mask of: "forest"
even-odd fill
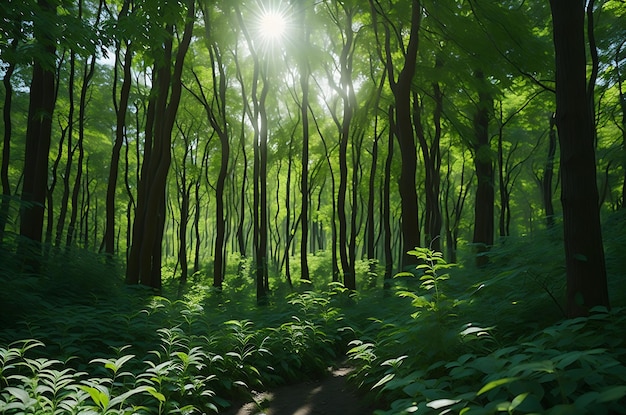
[[[625,0],[3,0],[0,4],[0,65],[3,139],[0,172],[0,414],[235,414],[241,402],[254,406],[247,414],[289,414],[263,393],[331,378],[339,367],[349,374],[336,399],[356,399],[355,414],[626,414],[626,8]],[[345,409],[316,407],[311,396],[307,413],[351,415]]]

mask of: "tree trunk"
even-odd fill
[[[586,88],[586,65],[584,31],[584,1],[550,0],[553,23],[553,32],[556,57],[556,94],[557,108],[556,123],[559,135],[561,170],[561,201],[563,206],[565,251],[567,280],[567,314],[571,317],[586,315],[593,306],[609,307],[609,302],[596,179],[596,166],[594,146],[594,131],[592,114]]]
[[[27,125],[24,164],[24,179],[21,198],[22,204],[20,215],[20,235],[22,239],[19,247],[18,254],[24,264],[35,272],[39,271],[39,246],[32,246],[41,242],[43,230],[44,212],[48,175],[48,159],[50,146],[52,125],[52,116],[55,105],[55,72],[53,67],[48,66],[55,58],[55,44],[37,23],[34,28],[36,41],[43,45],[46,56],[35,60],[30,88],[30,98]],[[38,0],[37,5],[44,11],[54,13],[54,7],[46,0]]]
[[[75,64],[75,53],[70,53],[70,62],[68,86],[68,100],[69,102],[67,132],[67,158],[63,176],[63,190],[56,228],[55,243],[56,248],[60,248],[61,246],[69,206],[70,194],[70,184],[75,148],[73,141],[74,127],[74,94]]]
[[[475,169],[478,183],[476,191],[474,211],[475,217],[473,237],[472,241],[477,252],[476,261],[477,266],[485,266],[488,262],[487,250],[493,245],[494,237],[494,202],[495,198],[494,179],[494,169],[490,145],[490,140],[488,128],[490,115],[492,111],[493,102],[484,80],[484,74],[478,70],[475,74],[480,86],[478,104],[473,120],[474,138],[473,144]]]
[[[6,226],[8,221],[11,195],[11,191],[8,173],[10,161],[10,146],[12,131],[12,121],[11,116],[12,106],[13,90],[11,82],[11,78],[15,68],[15,63],[10,62],[6,70],[3,78],[3,82],[5,93],[3,111],[4,130],[3,141],[2,161],[0,168],[0,179],[2,186],[2,199],[0,207],[0,245],[3,243]],[[15,50],[18,41],[15,38],[11,43],[10,50]]]
[[[427,141],[422,122],[421,106],[418,95],[414,93],[414,111],[415,127],[424,162],[425,180],[424,186],[425,200],[424,224],[425,244],[435,251],[441,251],[441,245],[440,236],[442,225],[442,216],[440,202],[440,181],[441,153],[440,149],[441,129],[441,118],[443,110],[443,96],[440,87],[438,83],[433,83],[433,98],[435,102],[435,107],[433,113],[433,118],[434,132],[430,145]],[[437,70],[441,64],[438,60],[435,66]]]
[[[116,59],[114,71],[113,101],[116,113],[116,127],[115,138],[111,158],[111,163],[107,185],[106,202],[105,208],[106,220],[103,240],[104,250],[109,256],[113,256],[115,252],[114,239],[116,224],[116,203],[115,203],[121,150],[124,140],[126,121],[126,117],[132,81],[131,71],[132,57],[131,46],[130,42],[126,42],[126,45],[122,69],[123,71],[123,79],[118,103],[115,95],[118,78],[118,66],[120,61],[121,45],[121,41],[116,48]],[[125,0],[119,14],[118,21],[123,21],[126,17],[130,4],[130,0]]]
[[[394,130],[395,132],[394,120],[395,116],[393,108],[390,106],[388,114],[389,124],[389,130],[387,154],[385,165],[382,204],[382,221],[384,233],[384,266],[385,270],[384,277],[384,288],[390,288],[393,268],[393,259],[392,244],[393,236],[391,226],[390,196],[391,190],[391,172],[393,160],[394,146]]]
[[[72,205],[72,209],[66,237],[66,248],[71,247],[76,231],[76,223],[78,218],[79,206],[78,199],[82,185],[83,165],[85,154],[84,147],[85,125],[85,117],[87,101],[87,92],[89,88],[90,82],[95,70],[95,66],[96,60],[95,56],[91,56],[91,63],[87,64],[88,57],[85,61],[85,65],[83,73],[83,79],[79,101],[78,133],[79,135],[77,142],[78,151],[79,153],[77,161],[77,171],[71,197]]]
[[[299,64],[300,74],[300,85],[302,93],[301,111],[302,137],[301,168],[301,237],[300,252],[301,280],[310,281],[310,276],[307,256],[308,252],[309,210],[309,171],[308,167],[309,159],[309,119],[308,114],[309,96],[309,69],[306,57],[302,57]],[[305,24],[302,24],[303,31],[301,40],[303,47],[308,43],[308,31]],[[301,21],[305,22],[305,10],[303,5],[299,11]]]
[[[417,164],[417,150],[411,114],[412,112],[411,97],[412,83],[416,68],[422,12],[421,2],[417,0],[412,0],[411,23],[409,34],[409,39],[404,58],[404,65],[396,81],[394,77],[392,53],[389,43],[389,27],[386,28],[386,38],[385,47],[387,71],[391,89],[395,99],[395,130],[400,149],[402,166],[399,181],[399,190],[401,201],[401,213],[402,254],[401,268],[412,267],[417,264],[417,258],[407,252],[419,246],[421,239],[419,221],[419,208],[417,194],[416,174]]]
[[[555,127],[555,114],[550,117],[550,121],[548,155],[543,176],[541,182],[542,196],[547,228],[552,229],[555,223],[554,214],[554,209],[552,197],[553,192],[554,161],[556,152],[557,138]]]
[[[171,161],[171,136],[180,99],[182,86],[181,78],[185,56],[190,44],[195,14],[195,1],[189,0],[187,4],[186,24],[178,48],[173,70],[171,69],[172,59],[173,27],[168,24],[165,29],[169,36],[161,55],[155,66],[154,73],[156,77],[153,81],[156,99],[150,102],[146,124],[146,141],[141,176],[138,187],[138,196],[135,220],[133,226],[133,239],[128,262],[126,278],[127,283],[139,283],[157,290],[161,290],[162,241],[165,223],[166,203],[165,193],[168,172]]]

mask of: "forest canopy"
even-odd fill
[[[419,262],[407,252],[416,247],[430,247],[455,263],[460,253],[480,267],[489,263],[489,249],[511,237],[528,238],[563,227],[570,300],[582,294],[584,306],[567,311],[572,315],[585,314],[591,305],[608,304],[602,241],[600,215],[620,210],[624,204],[626,170],[624,166],[624,4],[613,0],[568,7],[558,2],[410,1],[239,2],[38,0],[2,4],[3,129],[1,239],[4,246],[14,250],[35,273],[47,252],[75,246],[102,253],[126,265],[126,282],[161,289],[163,263],[173,261],[182,285],[191,274],[207,271],[217,289],[223,289],[228,261],[251,261],[260,303],[270,290],[269,275],[277,275],[291,286],[294,280],[313,281],[307,257],[329,253],[332,279],[351,290],[370,283],[356,277],[360,262],[369,263],[369,273],[388,281],[395,272],[410,270]]]

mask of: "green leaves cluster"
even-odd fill
[[[626,318],[623,309],[610,312],[599,310],[588,318],[569,320],[549,327],[537,334],[520,339],[516,344],[498,349],[489,354],[467,353],[450,362],[437,362],[425,370],[413,372],[403,377],[403,382],[384,382],[386,390],[401,391],[404,397],[394,400],[389,411],[379,412],[385,414],[415,413],[420,414],[443,413],[478,414],[513,413],[580,414],[625,413],[626,390],[621,379],[626,375],[624,339],[620,334]]]
[[[256,314],[255,322],[241,317],[248,311],[241,303],[213,307],[212,291],[194,292],[188,298],[174,301],[135,289],[104,299],[95,295],[87,302],[74,294],[69,281],[63,286],[67,299],[46,297],[48,312],[28,316],[29,326],[18,324],[0,332],[0,413],[67,414],[73,413],[124,414],[219,413],[229,406],[232,399],[251,398],[253,390],[261,390],[292,380],[322,375],[335,357],[342,337],[342,315],[334,306],[340,293],[321,294],[309,292],[291,295],[291,301],[265,313]],[[30,294],[47,289],[33,285]],[[5,281],[9,287],[24,281]],[[236,310],[238,318],[231,318],[227,315]],[[20,337],[27,340],[11,341]]]
[[[412,311],[397,309],[397,315],[372,319],[351,345],[348,355],[357,366],[353,379],[362,387],[375,393],[378,401],[386,402],[386,410],[376,411],[378,415],[405,414],[445,414],[546,413],[550,414],[625,413],[626,391],[622,380],[626,374],[626,340],[622,333],[626,318],[625,309],[606,310],[597,308],[591,316],[549,324],[550,319],[544,318],[545,327],[534,331],[530,329],[535,322],[521,322],[518,317],[531,313],[558,312],[551,297],[544,293],[542,301],[517,302],[516,295],[523,299],[534,291],[538,298],[548,289],[542,282],[524,276],[532,267],[517,265],[489,270],[496,274],[472,285],[463,292],[458,292],[458,287],[470,273],[454,273],[440,255],[426,249],[411,251],[423,261],[417,268],[423,272],[416,288],[410,289],[413,278],[399,278],[402,288],[396,290],[396,296],[411,299]],[[515,314],[521,324],[514,325]]]

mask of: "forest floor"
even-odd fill
[[[307,381],[279,387],[273,390],[256,394],[253,401],[234,406],[226,415],[368,415],[373,413],[374,408],[366,402],[364,398],[356,391],[354,387],[346,382],[347,376],[354,369],[349,367],[339,367],[331,371],[327,376],[317,380]]]

